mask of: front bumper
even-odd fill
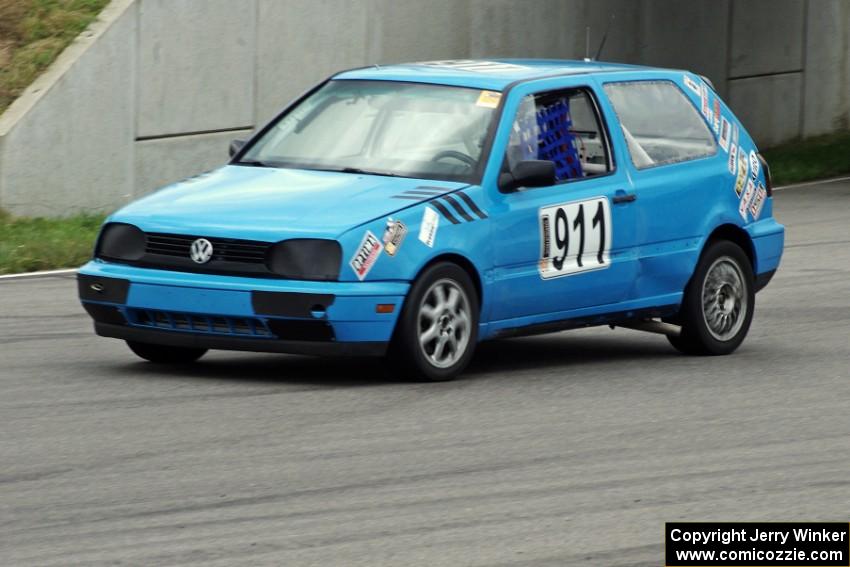
[[[409,287],[407,282],[316,282],[237,277],[166,271],[120,265],[95,260],[82,267],[78,275],[78,289],[82,304],[95,321],[95,331],[102,336],[158,344],[199,348],[322,355],[326,354],[379,356],[384,354]],[[395,306],[391,313],[377,313],[378,304]]]

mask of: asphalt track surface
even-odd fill
[[[121,342],[95,337],[75,297],[74,278],[66,276],[0,282],[0,565],[401,565],[577,565],[622,566],[662,564],[663,522],[681,520],[850,520],[850,182],[777,191],[776,216],[788,226],[786,255],[776,278],[758,297],[756,314],[749,338],[734,356],[707,359],[678,356],[663,337],[626,330],[594,329],[485,344],[462,380],[439,384],[411,384],[382,377],[376,362],[214,352],[190,369],[158,368],[136,360]]]

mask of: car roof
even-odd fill
[[[433,61],[388,65],[377,65],[345,71],[336,75],[333,79],[343,79],[382,80],[430,83],[496,90],[502,90],[511,83],[558,75],[571,75],[641,70],[651,70],[652,68],[626,64],[579,60],[535,59],[470,59],[466,60],[453,60]]]

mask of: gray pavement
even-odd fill
[[[383,379],[377,362],[213,352],[191,369],[165,370],[137,361],[121,342],[94,337],[76,298],[71,276],[0,282],[0,562],[4,565],[392,565],[661,565],[663,522],[679,520],[850,520],[850,182],[778,191],[776,216],[788,226],[786,255],[777,277],[759,297],[750,337],[734,356],[708,359],[679,356],[661,336],[603,328],[485,344],[464,379],[447,384],[412,384]]]

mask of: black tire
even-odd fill
[[[449,262],[441,262],[428,267],[421,273],[412,286],[398,320],[389,353],[390,368],[393,373],[403,372],[407,379],[431,381],[446,381],[457,377],[465,368],[473,357],[478,338],[479,300],[473,283],[467,272],[457,265]],[[441,286],[443,290],[443,296],[457,297],[455,310],[447,300],[445,310],[439,311],[440,304],[431,302]],[[433,327],[437,328],[437,337],[421,344],[420,337],[425,338],[432,326],[426,324],[430,318],[433,322]],[[446,352],[445,366],[439,366],[436,344],[445,341],[440,353]],[[455,355],[451,354],[451,343],[456,346]],[[462,328],[467,332],[465,340],[461,338]],[[440,311],[435,317],[426,314]],[[465,308],[458,307],[465,301]],[[455,288],[458,293],[453,295]]]
[[[746,336],[753,317],[755,302],[754,277],[750,260],[741,248],[730,241],[721,240],[710,243],[704,251],[693,275],[685,290],[681,309],[676,319],[681,325],[681,334],[677,337],[667,336],[671,345],[684,354],[697,355],[726,355],[736,351]],[[725,278],[730,281],[718,287],[717,283]],[[741,289],[736,291],[735,280],[740,282]],[[710,273],[714,273],[718,277],[709,279]],[[713,323],[709,324],[708,319],[712,319]]]
[[[130,349],[139,357],[153,363],[174,365],[183,364],[188,364],[196,361],[206,353],[207,349],[179,347],[146,343],[133,341],[126,341]]]

